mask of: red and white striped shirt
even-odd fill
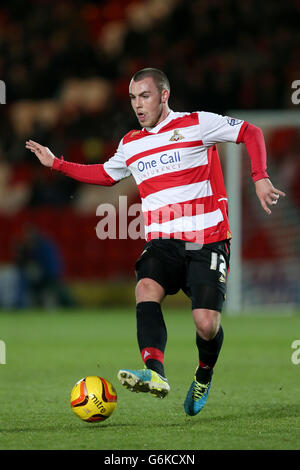
[[[145,227],[146,241],[159,237],[172,238],[201,243],[211,243],[231,237],[228,219],[228,204],[216,143],[221,142],[236,142],[243,126],[243,121],[206,112],[182,113],[171,111],[165,120],[150,130],[131,131],[122,139],[114,156],[103,165],[106,172],[115,182],[132,174],[137,184],[141,198]]]
[[[100,185],[113,185],[122,179],[132,175],[136,181],[141,197],[145,226],[145,237],[147,241],[156,238],[173,238],[205,244],[231,238],[228,216],[228,202],[216,144],[222,142],[244,143],[251,159],[253,181],[268,177],[266,170],[266,151],[263,135],[260,129],[244,121],[208,112],[179,113],[171,111],[166,119],[151,129],[132,130],[123,137],[114,155],[105,164],[81,165],[55,158],[52,168],[80,181]]]

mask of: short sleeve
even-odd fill
[[[210,146],[218,143],[225,142],[231,142],[236,143],[238,139],[239,135],[245,121],[238,119],[213,113],[203,111],[198,113],[199,117],[199,123],[201,139],[204,145]]]
[[[131,171],[126,165],[126,161],[123,148],[123,142],[121,141],[115,153],[109,160],[104,163],[104,168],[107,174],[115,181],[119,181],[131,175]]]

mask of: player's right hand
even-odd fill
[[[26,141],[26,143],[25,147],[36,155],[42,164],[47,167],[52,167],[55,157],[52,152],[48,148],[41,145],[36,142],[29,140],[30,141]]]

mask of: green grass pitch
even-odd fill
[[[168,331],[168,342],[165,354],[165,367],[172,391],[163,401],[147,394],[135,394],[123,389],[115,377],[120,368],[142,368],[136,338],[135,312],[126,310],[43,312],[0,312],[0,339],[6,343],[6,364],[0,365],[0,449],[45,449],[160,450],[184,449],[188,450],[247,449],[300,449],[300,402],[299,398],[300,366],[292,363],[292,342],[300,337],[300,315],[246,315],[234,317],[224,315],[223,322],[225,337],[222,352],[216,367],[209,399],[203,411],[197,417],[187,417],[184,412],[183,403],[197,363],[194,328],[190,312],[169,309],[164,313]],[[108,420],[102,423],[84,423],[72,413],[69,402],[70,392],[76,381],[87,375],[100,375],[111,381],[117,390],[118,402],[116,410]]]

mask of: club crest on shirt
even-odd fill
[[[168,140],[173,141],[178,141],[184,139],[184,135],[183,137],[179,132],[179,130],[174,130],[174,132],[173,136]]]

